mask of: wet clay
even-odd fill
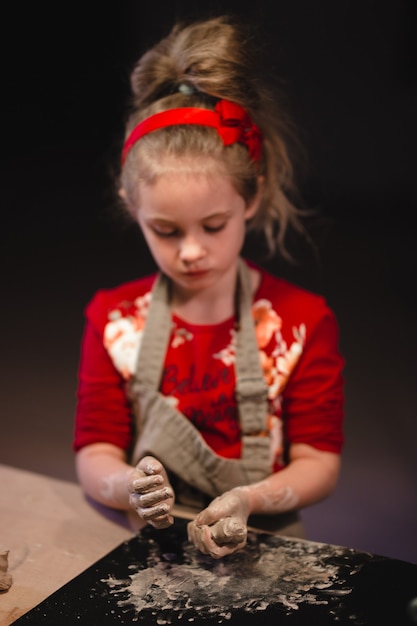
[[[280,605],[285,613],[296,611],[303,604],[327,604],[335,597],[350,594],[352,588],[338,580],[339,568],[331,562],[334,557],[343,553],[343,548],[317,544],[312,548],[302,541],[274,543],[259,541],[253,533],[249,533],[247,546],[244,550],[219,560],[201,554],[190,544],[184,542],[182,554],[166,552],[162,554],[155,540],[149,540],[149,550],[146,565],[130,566],[129,579],[117,580],[113,576],[103,581],[121,609],[134,609],[137,622],[146,622],[150,614],[154,615],[157,624],[170,624],[180,619],[192,621],[197,613],[200,620],[216,617],[222,622],[228,620],[237,610],[260,615],[272,605]],[[319,545],[320,557],[316,556]]]
[[[8,557],[9,551],[2,551],[0,554],[0,592],[7,591],[11,586],[13,581],[12,577],[8,572]]]

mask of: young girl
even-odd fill
[[[138,223],[160,271],[156,274],[96,294],[86,309],[86,325],[82,348],[74,445],[78,475],[84,491],[105,506],[132,512],[137,520],[136,529],[148,523],[159,529],[171,525],[175,511],[185,506],[196,514],[188,526],[190,540],[203,552],[217,558],[244,547],[248,525],[296,536],[303,535],[297,511],[328,496],[336,485],[340,465],[343,402],[342,359],[339,353],[337,324],[324,299],[274,276],[240,256],[248,229],[263,233],[271,251],[285,252],[284,236],[289,225],[299,228],[299,214],[290,201],[292,170],[284,137],[285,128],[267,84],[262,84],[246,31],[228,18],[218,18],[174,28],[170,34],[140,59],[131,75],[133,102],[121,158],[120,195],[129,213]]]

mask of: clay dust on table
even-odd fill
[[[183,618],[189,622],[193,622],[192,614],[198,614],[199,620],[216,617],[221,621],[230,619],[232,613],[239,609],[249,613],[258,613],[264,611],[272,604],[280,604],[287,613],[297,610],[301,604],[327,604],[331,596],[342,596],[350,593],[351,587],[339,583],[340,567],[329,562],[332,558],[345,554],[346,549],[324,544],[312,544],[302,541],[294,541],[262,542],[249,535],[248,544],[244,550],[219,560],[201,554],[187,541],[182,545],[183,553],[162,553],[155,540],[148,540],[149,550],[146,565],[131,566],[128,580],[118,580],[112,577],[102,581],[107,584],[119,607],[133,609],[139,622],[144,611],[149,617],[149,610],[156,616],[156,624],[170,624],[173,614],[176,620]]]

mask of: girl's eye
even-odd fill
[[[225,228],[226,224],[227,223],[222,223],[222,224],[214,226],[210,226],[206,225],[204,226],[204,230],[208,233],[214,233],[219,232]]]
[[[159,237],[165,238],[174,237],[178,235],[178,231],[176,229],[168,230],[162,230],[158,228],[154,227],[153,232]]]

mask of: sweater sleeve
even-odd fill
[[[283,400],[284,424],[286,439],[289,443],[306,443],[322,450],[340,453],[343,445],[343,374],[344,360],[338,350],[339,332],[335,316],[325,303],[324,299],[320,298],[311,322],[302,356],[285,390]]]
[[[73,448],[75,452],[89,444],[101,442],[111,443],[127,451],[132,446],[133,428],[130,405],[126,395],[125,387],[126,383],[114,366],[103,344],[105,301],[104,293],[99,292],[92,300],[86,309],[86,323],[81,346],[81,352],[78,376],[78,385]]]

